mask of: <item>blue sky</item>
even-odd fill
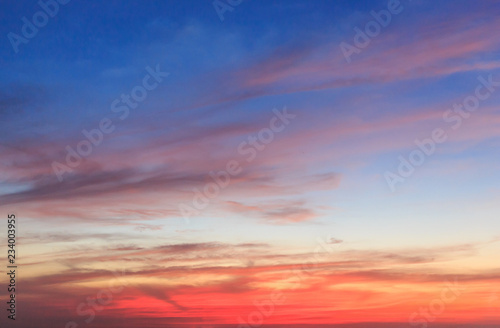
[[[414,309],[431,301],[445,279],[452,276],[467,282],[471,297],[452,306],[437,322],[499,322],[494,305],[487,302],[490,285],[499,278],[495,255],[498,250],[498,132],[500,45],[495,35],[500,7],[498,1],[400,1],[401,12],[347,60],[342,51],[342,42],[354,46],[357,28],[363,31],[374,18],[370,13],[388,9],[388,1],[243,1],[225,13],[222,21],[211,1],[69,1],[15,53],[8,33],[22,35],[23,17],[30,19],[42,9],[36,1],[1,2],[0,83],[0,209],[20,215],[25,244],[25,265],[29,265],[25,326],[48,311],[47,327],[76,317],[73,304],[96,290],[111,271],[126,267],[132,273],[131,288],[124,290],[94,324],[103,326],[126,313],[132,319],[164,324],[173,322],[223,324],[237,322],[226,313],[245,314],[252,311],[252,302],[276,287],[288,295],[290,302],[266,324],[331,324],[353,322],[361,307],[369,322],[405,322]],[[340,252],[322,263],[299,292],[276,280],[283,269],[304,263],[320,238],[327,238]],[[207,206],[196,207],[196,195],[214,181],[209,172],[222,172],[232,160],[243,168],[209,200]],[[477,89],[488,97],[478,101],[477,109],[462,112],[461,126],[456,129],[442,116],[456,105],[478,97]],[[432,138],[435,129],[441,129],[447,138],[428,155],[423,154],[414,141]],[[93,145],[82,131],[98,130],[104,119],[114,128]],[[417,150],[424,160],[407,177],[398,168]],[[49,291],[34,286],[61,278],[66,282]],[[395,278],[403,290],[387,291],[386,282]],[[247,160],[252,138],[256,138],[255,159]],[[89,154],[81,155],[78,146],[84,142],[91,146]],[[67,162],[72,150],[80,155],[76,165]],[[42,297],[62,299],[49,306],[42,303]],[[129,107],[123,99],[130,93],[135,100]],[[265,143],[261,136],[272,131],[272,141]],[[151,292],[152,287],[166,292],[167,298]],[[192,302],[196,310],[185,311],[184,302]],[[387,172],[398,176],[397,184],[387,179]],[[128,106],[124,119],[116,106]],[[302,298],[311,302],[299,313]],[[182,206],[195,210],[186,218]],[[130,305],[130,298],[150,306]],[[282,121],[284,113],[291,115],[289,122]],[[489,87],[480,81],[493,80]],[[332,320],[328,311],[339,314]]]

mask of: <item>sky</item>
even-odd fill
[[[363,328],[439,327],[486,328],[500,325],[500,222],[499,218],[500,74],[500,1],[445,1],[405,0],[377,1],[235,0],[131,1],[26,0],[0,2],[0,215],[5,219],[1,228],[1,327],[124,327],[244,328],[253,327],[340,327]],[[7,221],[8,215],[16,215],[16,320],[8,316]]]

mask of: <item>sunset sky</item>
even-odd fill
[[[410,327],[500,327],[500,152],[500,1],[423,1],[232,0],[132,1],[25,0],[0,2],[0,216],[17,215],[17,320],[7,319],[7,223],[0,226],[0,263],[1,327],[40,328],[112,327],[123,328],[174,327],[192,328],[317,327],[395,328]]]

